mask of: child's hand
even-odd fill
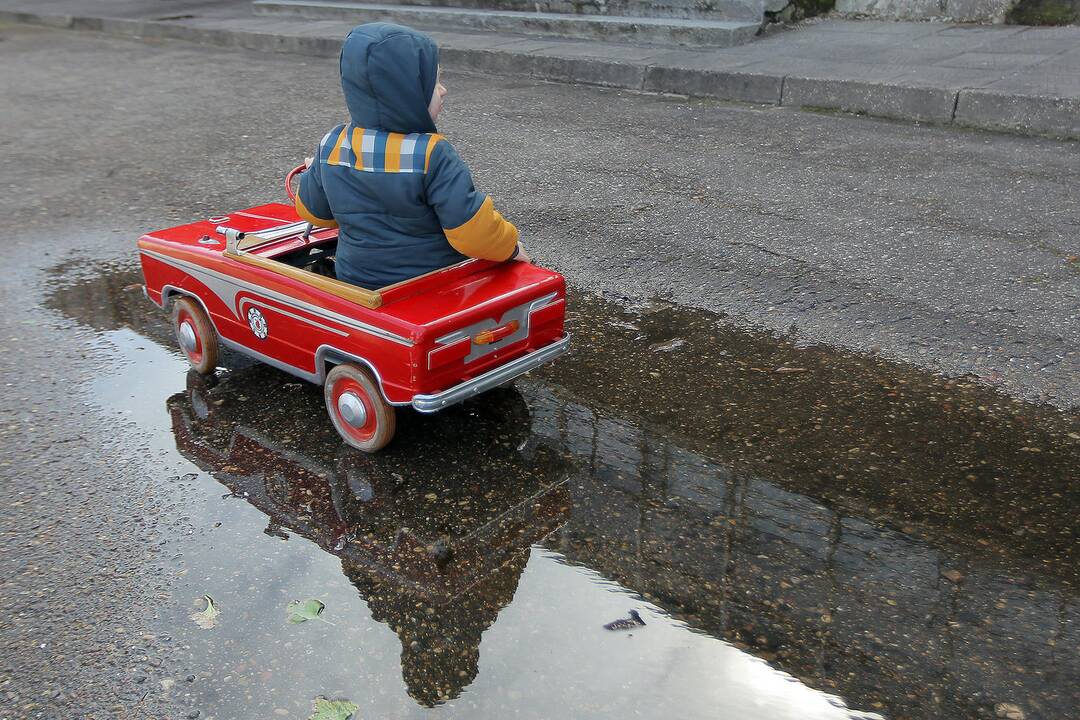
[[[305,168],[310,168],[312,164],[313,160],[313,156],[310,156],[305,158]]]
[[[517,250],[516,254],[512,259],[516,261],[531,263],[531,258],[526,252],[522,244],[519,242],[517,245]]]

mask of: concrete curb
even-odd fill
[[[1080,99],[1013,95],[1002,94],[984,90],[966,90],[960,91],[954,122],[965,126],[1000,130],[1015,133],[1028,134],[1027,127],[1038,127],[1038,133],[1066,139],[1080,139]]]
[[[730,101],[847,112],[906,121],[914,121],[1068,140],[1080,140],[1080,99],[996,93],[989,91],[920,86],[910,82],[898,83],[806,77],[789,74],[685,67],[523,51],[510,48],[445,46],[442,53],[448,65],[456,69],[650,92],[676,94]],[[0,21],[73,30],[87,30],[125,37],[175,39],[213,46],[324,57],[336,57],[342,38],[202,26],[193,23],[47,14],[0,9]]]

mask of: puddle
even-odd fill
[[[100,331],[99,340],[139,365],[136,374],[104,374],[89,391],[100,405],[138,428],[140,446],[190,498],[181,516],[160,521],[173,588],[157,620],[183,650],[168,694],[206,717],[308,717],[315,695],[353,699],[362,717],[655,717],[673,714],[696,718],[991,717],[1002,702],[1019,706],[1028,718],[1063,718],[1076,707],[1080,610],[1075,595],[1078,419],[1013,401],[977,383],[953,382],[877,360],[725,329],[712,317],[659,303],[629,311],[581,294],[573,302],[574,354],[515,385],[431,417],[403,412],[396,441],[377,457],[343,447],[325,417],[320,390],[269,368],[232,357],[212,381],[187,372],[175,351],[165,317],[130,287],[139,273],[119,270],[68,284],[51,305]],[[287,623],[285,605],[311,597],[326,603],[325,622]],[[223,612],[215,629],[202,630],[189,618],[206,592]],[[602,628],[637,609],[647,625],[616,633]]]

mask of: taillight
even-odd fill
[[[485,330],[478,333],[473,337],[473,343],[480,345],[488,345],[503,339],[515,333],[520,326],[518,320],[513,320],[503,325],[489,330]]]
[[[461,328],[435,340],[435,348],[428,353],[428,368],[432,369],[463,360],[467,364],[499,351],[503,347],[527,339],[533,327],[541,326],[561,319],[565,313],[565,299],[559,297],[557,293],[551,293],[543,297],[535,299],[508,310],[498,319],[486,319]],[[495,327],[489,327],[496,322],[503,322]]]

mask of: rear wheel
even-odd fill
[[[374,452],[384,447],[393,437],[396,427],[395,409],[384,400],[370,372],[358,364],[345,363],[336,366],[328,373],[324,389],[324,396],[328,413],[336,430],[349,445],[366,452]]]
[[[201,374],[213,373],[218,361],[218,339],[212,323],[200,305],[190,298],[183,297],[177,299],[173,305],[172,316],[174,331],[181,349],[194,369]]]

